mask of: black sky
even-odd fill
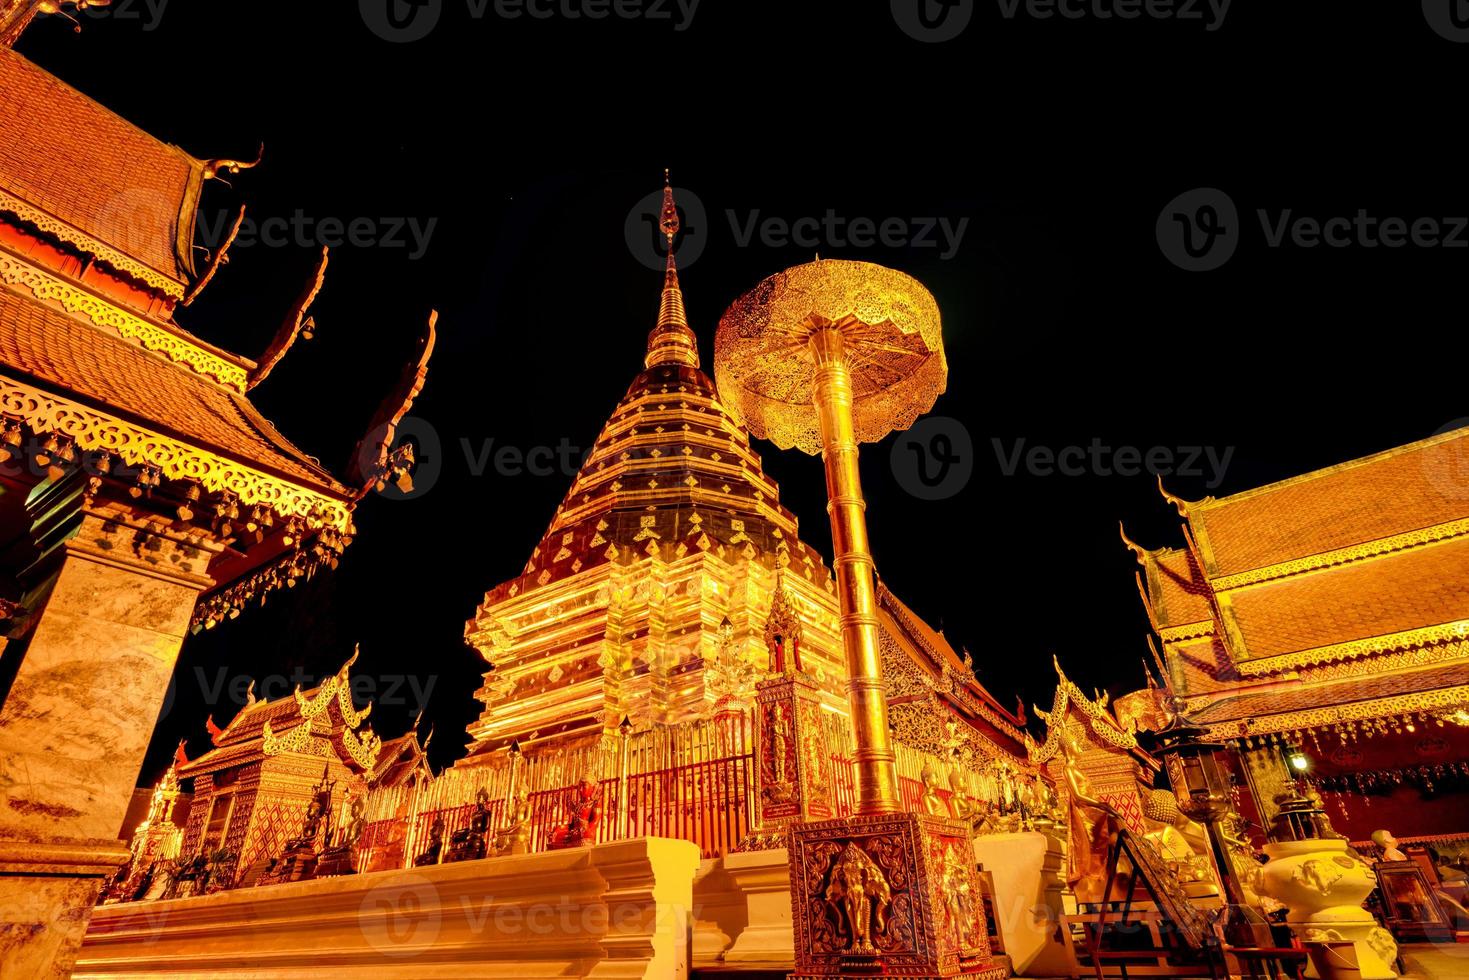
[[[173,692],[141,779],[149,783],[183,734],[201,752],[206,713],[222,724],[237,708],[238,678],[329,672],[361,641],[358,671],[380,696],[378,731],[400,732],[427,687],[438,764],[457,755],[482,665],[461,634],[482,592],[520,570],[565,490],[569,475],[473,475],[463,446],[588,446],[635,372],[657,307],[659,276],[638,261],[623,232],[629,212],[669,167],[704,212],[688,218],[704,249],[682,274],[689,313],[709,363],[714,327],[726,304],[763,277],[812,256],[868,258],[907,271],[931,287],[944,314],[951,382],[934,413],[957,420],[971,441],[972,479],[947,500],[916,500],[894,478],[892,438],[864,451],[863,468],[878,568],[897,593],[976,657],[981,678],[1003,702],[1048,700],[1055,652],[1078,683],[1122,692],[1140,683],[1146,625],[1116,521],[1146,545],[1178,544],[1177,519],[1147,476],[1004,475],[995,446],[1209,447],[1234,453],[1217,489],[1205,474],[1168,476],[1169,489],[1189,498],[1233,492],[1420,438],[1467,414],[1463,392],[1463,248],[1269,248],[1255,212],[1444,219],[1469,213],[1458,146],[1465,47],[1436,36],[1416,4],[1240,4],[1214,32],[1195,22],[1007,18],[983,2],[960,39],[921,45],[899,31],[885,4],[703,4],[682,32],[665,22],[473,19],[453,0],[426,41],[389,45],[367,30],[355,4],[169,4],[156,22],[139,0],[70,34],[59,21],[37,24],[19,46],[26,55],[155,134],[201,157],[250,157],[263,139],[266,164],[205,192],[206,220],[244,200],[253,217],[435,220],[426,255],[384,246],[337,248],[316,313],[319,329],[255,395],[283,432],[338,471],[432,306],[441,311],[439,348],[415,413],[439,436],[441,475],[417,500],[368,499],[342,567],[183,647]],[[294,246],[236,248],[233,262],[180,322],[206,339],[251,356],[262,350],[312,262],[311,235]],[[957,249],[739,242],[751,218],[825,217],[968,221]],[[1161,255],[1154,223],[1172,197],[1197,186],[1222,188],[1239,208],[1242,241],[1217,271],[1185,273]],[[829,554],[819,463],[760,446],[809,542]]]

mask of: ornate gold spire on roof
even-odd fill
[[[663,203],[660,215],[660,228],[666,239],[667,257],[664,283],[657,324],[649,336],[645,366],[649,368],[664,364],[678,364],[696,368],[700,366],[696,338],[687,321],[676,265],[674,240],[680,228],[679,218],[668,173],[666,169]]]

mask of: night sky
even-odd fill
[[[244,201],[253,220],[303,217],[287,244],[238,244],[231,264],[178,321],[210,342],[257,357],[301,286],[331,221],[371,220],[366,240],[334,250],[313,341],[301,344],[252,397],[287,436],[339,472],[434,307],[441,338],[413,424],[437,438],[413,500],[369,498],[340,568],[186,644],[141,782],[151,783],[183,735],[193,756],[206,748],[205,715],[223,725],[241,703],[246,678],[273,678],[272,697],[335,670],[357,642],[379,734],[397,735],[425,699],[437,765],[460,754],[483,661],[462,643],[463,626],[486,590],[521,570],[572,475],[475,471],[486,448],[588,447],[639,367],[661,287],[646,227],[629,237],[629,216],[671,167],[685,207],[683,290],[708,369],[720,312],[759,279],[813,256],[869,259],[913,274],[934,292],[944,317],[950,384],[934,410],[954,465],[937,501],[915,496],[917,455],[894,437],[864,449],[863,474],[878,570],[896,593],[975,657],[980,678],[1003,703],[1049,701],[1055,652],[1076,682],[1121,693],[1139,686],[1147,626],[1116,522],[1149,548],[1182,541],[1151,474],[1116,475],[1120,446],[1163,463],[1169,489],[1187,498],[1230,493],[1425,437],[1464,417],[1463,290],[1469,196],[1463,192],[1459,97],[1468,47],[1439,37],[1416,4],[1237,4],[1214,31],[1201,21],[1038,18],[982,2],[957,40],[920,44],[901,31],[886,4],[701,4],[685,30],[674,20],[471,17],[463,0],[446,0],[438,28],[418,43],[389,43],[371,33],[355,4],[168,4],[158,18],[136,0],[73,33],[55,18],[32,27],[19,50],[83,91],[194,156],[251,158],[263,139],[265,164],[205,190],[204,226]],[[1177,194],[1216,187],[1236,206],[1234,255],[1212,271],[1184,271],[1164,257],[1156,223]],[[1268,242],[1281,219],[1355,217],[1430,219],[1457,247],[1317,246]],[[819,461],[758,446],[811,545],[830,555]],[[1017,449],[1087,448],[1084,476],[1006,468]],[[780,233],[799,218],[817,226],[811,238]],[[432,231],[420,255],[405,219]],[[1230,456],[1222,474],[1194,446]],[[865,218],[889,240],[864,244]]]

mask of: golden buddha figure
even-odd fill
[[[1085,743],[1077,725],[1068,725],[1062,735],[1060,743],[1064,774],[1068,798],[1068,829],[1070,839],[1067,882],[1080,902],[1093,903],[1104,900],[1107,886],[1109,851],[1123,820],[1112,805],[1094,795],[1088,778],[1081,767],[1081,758],[1085,750]]]
[[[1144,791],[1143,815],[1163,826],[1144,835],[1183,886],[1185,894],[1191,898],[1212,898],[1220,895],[1220,889],[1214,874],[1210,858],[1210,846],[1206,830],[1179,810],[1176,796],[1169,790],[1149,789]]]
[[[948,804],[939,793],[939,777],[931,765],[926,765],[922,771],[921,778],[924,789],[923,800],[924,811],[931,815],[947,817],[952,815]]]

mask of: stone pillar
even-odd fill
[[[757,797],[755,815],[760,841],[769,846],[784,845],[783,832],[792,823],[830,818],[834,813],[830,796],[832,761],[820,741],[820,697],[818,689],[802,674],[788,674],[763,680],[756,685],[757,769]]]
[[[33,978],[68,977],[102,883],[128,858],[127,846],[117,838],[198,594],[214,583],[204,574],[215,546],[183,539],[158,521],[141,518],[119,507],[104,511],[83,506],[80,482],[70,480],[37,488],[27,503],[41,557],[23,574],[25,623],[7,646],[0,676],[10,679],[0,707],[0,975]]]

